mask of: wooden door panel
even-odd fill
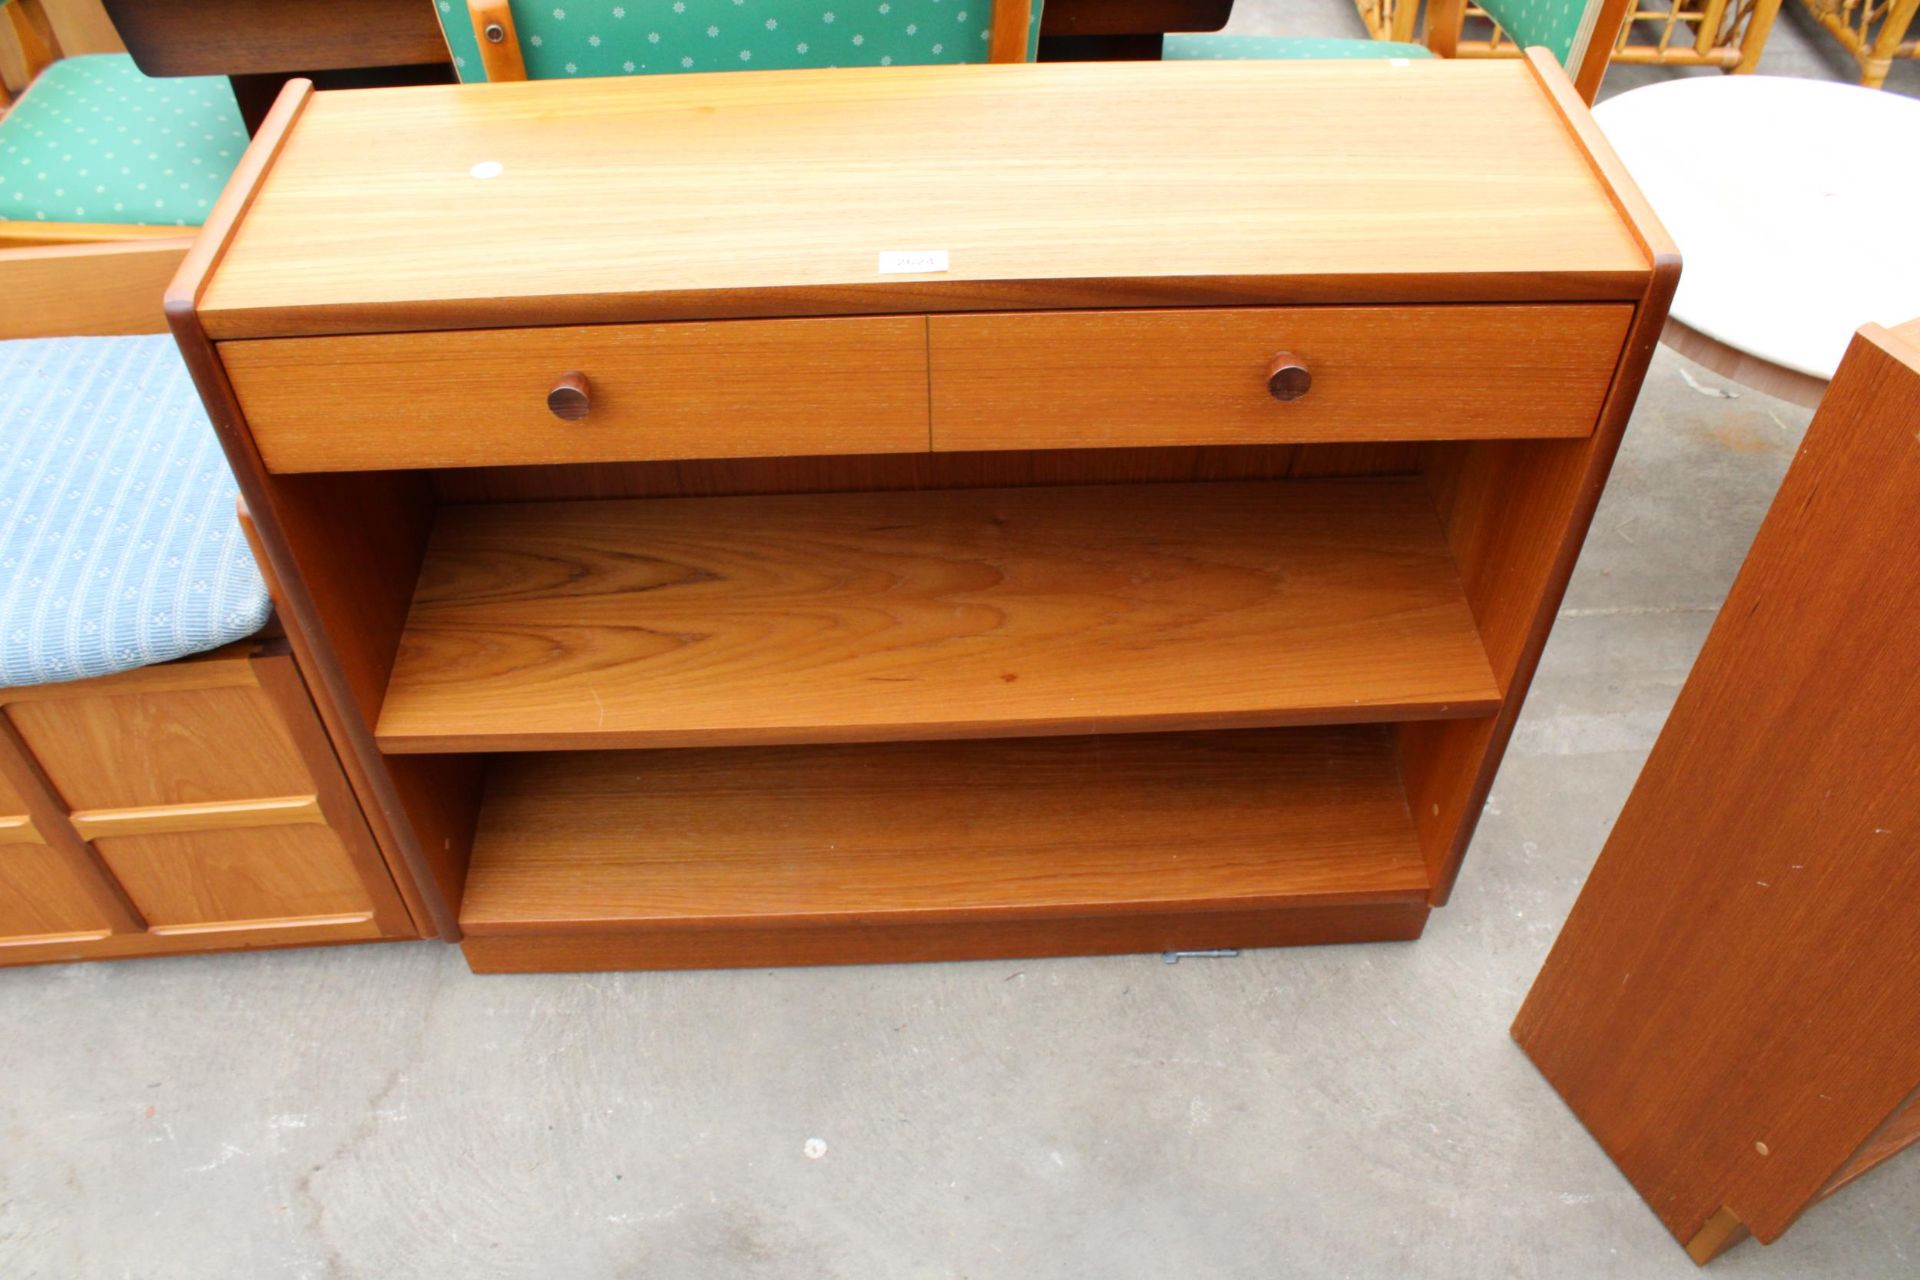
[[[306,825],[232,830],[150,834],[99,839],[94,845],[157,934],[206,926],[294,922],[319,918],[371,917],[373,907],[340,840],[324,826]]]
[[[264,695],[255,686],[224,687],[24,701],[9,708],[9,715],[65,802],[75,811],[183,804],[312,793],[312,781]]]

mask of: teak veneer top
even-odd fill
[[[283,139],[264,135],[255,146],[278,150],[197,301],[205,332],[216,338],[614,320],[1185,303],[1639,298],[1650,260],[1546,84],[1528,61],[1457,62],[1101,63],[850,69],[413,88],[308,94]],[[879,274],[880,253],[943,249],[951,269],[930,275]]]

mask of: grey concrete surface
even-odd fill
[[[1508,1039],[1505,1031],[1636,775],[1806,423],[1806,412],[1742,390],[1661,352],[1454,899],[1418,943],[1271,951],[1168,967],[1155,957],[779,971],[474,978],[453,949],[424,944],[0,971],[0,1277],[728,1277],[1078,1278],[1691,1277],[1695,1269]],[[1817,1209],[1772,1248],[1746,1243],[1713,1266],[1718,1277],[1912,1277],[1920,1267],[1920,1156],[1892,1162]],[[1282,28],[1311,35],[1352,17],[1344,2],[1243,4],[1236,28],[1308,13]]]

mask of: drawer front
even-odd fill
[[[950,450],[1585,436],[1595,427],[1633,309],[1623,304],[1312,307],[942,315],[930,317],[934,449]]]
[[[929,442],[925,318],[906,316],[456,331],[226,342],[219,348],[268,470],[298,472],[608,461],[926,451]],[[584,417],[563,418],[548,400],[568,374],[582,374],[584,385],[560,395],[560,408],[584,407]]]

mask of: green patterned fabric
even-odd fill
[[[224,78],[150,78],[141,74],[127,55],[93,55],[63,59],[48,65],[0,122],[0,220],[194,226],[202,223],[247,145],[248,137],[230,87]]]
[[[1163,55],[1166,60],[1227,59],[1334,59],[1427,58],[1433,56],[1426,46],[1364,39],[1272,37],[1267,36],[1167,35]],[[1480,0],[1481,6],[1520,47],[1543,46],[1571,72],[1590,39],[1592,20],[1597,18],[1601,0]]]
[[[992,0],[512,0],[511,9],[529,79],[815,67],[967,63],[986,62]],[[433,0],[459,78],[466,83],[486,80],[466,0]],[[1032,0],[1028,59],[1036,55],[1042,0]]]
[[[1543,46],[1565,66],[1572,64],[1576,43],[1584,49],[1583,28],[1588,20],[1589,0],[1479,0],[1480,5],[1515,43],[1523,47]],[[1600,0],[1592,0],[1592,8],[1598,9]]]
[[[1207,34],[1169,34],[1164,38],[1164,60],[1269,59],[1273,60],[1432,58],[1432,53],[1423,45],[1365,39],[1211,35]]]

